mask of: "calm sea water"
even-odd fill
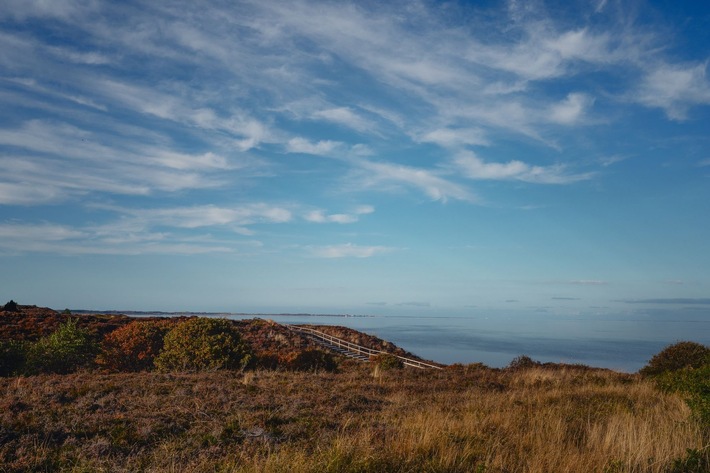
[[[633,373],[644,366],[653,355],[672,343],[683,340],[690,340],[710,345],[710,310],[652,311],[627,314],[586,315],[562,315],[506,312],[456,316],[419,314],[411,315],[356,316],[262,315],[221,315],[234,319],[263,318],[286,324],[309,324],[346,326],[387,340],[423,358],[447,364],[480,362],[492,367],[505,367],[516,356],[525,355],[542,362],[578,363]]]
[[[682,340],[690,340],[710,345],[710,313],[696,311],[686,313],[661,313],[594,316],[564,316],[545,314],[497,314],[470,316],[412,316],[400,315],[356,317],[332,316],[261,316],[280,323],[303,324],[341,325],[362,331],[390,341],[421,357],[443,363],[469,363],[480,362],[493,367],[505,367],[515,356],[526,355],[538,361],[549,362],[579,363],[629,372],[634,372],[643,367],[652,356],[669,344]],[[253,318],[253,316],[230,316],[234,318]]]

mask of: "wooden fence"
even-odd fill
[[[356,344],[333,336],[308,327],[302,327],[294,325],[287,325],[290,329],[307,335],[325,344],[337,347],[354,354],[362,355],[367,358],[378,355],[385,354],[394,356],[401,360],[404,365],[421,369],[443,369],[439,366],[401,356],[381,350],[377,350],[361,346]]]

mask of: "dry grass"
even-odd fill
[[[293,472],[596,472],[664,472],[690,448],[702,449],[709,437],[691,417],[686,404],[677,396],[659,393],[651,384],[635,377],[602,370],[534,368],[512,372],[478,368],[424,372],[410,369],[381,371],[373,378],[370,365],[347,363],[339,374],[266,371],[247,373],[158,374],[149,373],[103,375],[89,374],[0,379],[0,471]]]

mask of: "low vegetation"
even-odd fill
[[[244,369],[249,363],[252,357],[251,350],[242,340],[239,330],[230,321],[223,319],[192,318],[181,322],[171,329],[164,337],[162,349],[154,361],[155,366],[161,371],[165,372],[176,371],[202,371],[226,369]]]
[[[640,370],[640,373],[645,376],[650,376],[659,375],[665,373],[691,369],[697,369],[710,364],[710,348],[698,343],[689,341],[682,341],[669,346],[664,349],[653,357],[645,367]]]
[[[703,424],[706,429],[710,429],[710,348],[694,342],[683,341],[669,346],[654,356],[640,372],[644,376],[652,379],[661,390],[672,393],[677,393],[684,397],[691,408],[695,417]],[[708,465],[707,471],[710,471],[710,465]]]
[[[166,320],[152,321],[133,321],[107,334],[101,343],[101,349],[96,361],[98,365],[110,371],[115,372],[147,371],[153,369],[155,359],[163,348],[165,336],[175,324],[175,321]]]
[[[149,319],[87,319],[56,314],[63,318],[49,334],[0,340],[0,471],[139,472],[494,472],[707,473],[710,469],[708,406],[710,366],[707,362],[658,363],[697,352],[672,346],[655,356],[641,374],[627,374],[581,366],[542,364],[522,355],[504,369],[492,369],[481,364],[453,365],[441,370],[404,369],[396,355],[380,355],[367,363],[343,359],[317,349],[309,341],[273,322],[255,320],[240,322],[203,318]]]
[[[91,367],[98,352],[98,345],[87,330],[78,327],[75,320],[70,319],[65,323],[60,325],[56,331],[49,335],[41,338],[36,342],[28,346],[26,357],[25,371],[30,374],[43,373],[51,373],[66,374],[84,368]]]

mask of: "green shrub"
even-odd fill
[[[689,341],[682,341],[666,347],[660,352],[652,357],[648,364],[638,372],[645,376],[651,376],[658,375],[665,372],[676,371],[686,368],[699,368],[706,364],[710,364],[710,348],[698,343]]]
[[[170,330],[165,336],[162,352],[155,358],[154,365],[161,371],[200,371],[226,369],[244,369],[252,359],[251,351],[243,341],[236,327],[229,321],[225,319],[191,318],[180,323]]]
[[[705,473],[710,472],[710,450],[706,448],[702,450],[694,449],[687,449],[685,457],[674,460],[672,468],[667,473]]]
[[[370,361],[378,366],[381,370],[401,369],[405,366],[402,360],[393,354],[383,353],[370,357]]]
[[[150,370],[154,365],[154,361],[163,347],[164,337],[174,324],[168,320],[159,321],[134,321],[109,333],[101,343],[101,351],[96,360],[99,365],[112,371],[139,371]]]
[[[656,381],[659,388],[665,391],[674,392],[678,392],[684,394],[691,409],[704,425],[710,428],[710,364],[707,364],[700,368],[690,368],[674,371],[668,371],[660,375],[656,376]]]
[[[27,355],[27,343],[21,341],[9,340],[4,341],[0,341],[0,376],[4,377],[17,375],[23,371]]]
[[[27,370],[31,373],[37,373],[42,372],[63,374],[91,366],[98,351],[97,344],[86,329],[79,328],[75,319],[69,319],[48,336],[43,337],[29,347],[27,355]]]

